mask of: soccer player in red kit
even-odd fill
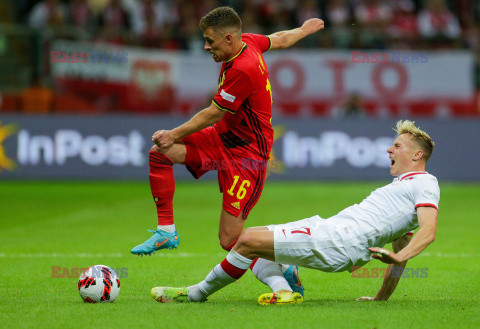
[[[180,241],[174,224],[172,203],[175,187],[172,165],[176,163],[184,164],[194,177],[198,178],[210,170],[217,170],[220,190],[223,194],[223,204],[220,218],[219,231],[220,245],[226,250],[230,250],[242,232],[246,218],[260,197],[265,179],[266,167],[273,141],[273,130],[271,124],[272,97],[267,66],[262,55],[266,50],[287,48],[306,36],[316,32],[323,28],[323,21],[319,19],[309,19],[299,28],[275,33],[268,36],[241,33],[241,20],[235,11],[228,7],[220,7],[213,10],[201,19],[200,24],[205,41],[204,49],[212,54],[212,58],[217,62],[223,62],[218,85],[218,91],[209,107],[199,112],[187,122],[172,130],[159,130],[153,134],[152,140],[155,144],[149,152],[150,182],[153,197],[157,207],[158,227],[151,238],[130,251],[134,254],[150,254],[160,249],[176,248]]]

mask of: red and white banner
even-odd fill
[[[450,51],[422,52],[420,61],[409,60],[417,55],[404,51],[398,60],[359,61],[358,58],[375,58],[375,52],[363,53],[348,51],[296,50],[270,51],[265,56],[269,69],[275,108],[284,112],[314,113],[327,116],[337,107],[341,106],[351,94],[359,94],[368,113],[407,114],[414,112],[426,115],[461,113],[468,114],[473,111],[474,87],[472,76],[474,62],[472,54],[466,51]],[[78,95],[100,105],[104,104],[119,109],[154,113],[175,111],[194,112],[209,104],[212,96],[216,91],[220,66],[206,53],[173,52],[63,41],[56,41],[51,48],[51,68],[58,88]]]

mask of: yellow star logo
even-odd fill
[[[10,171],[14,169],[16,166],[15,162],[11,159],[6,156],[4,148],[2,144],[5,139],[9,136],[15,133],[17,129],[16,125],[13,124],[2,126],[0,121],[0,172],[4,169],[10,170]]]

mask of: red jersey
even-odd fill
[[[273,130],[271,125],[272,109],[272,97],[267,66],[261,54],[271,48],[271,40],[267,36],[246,33],[242,35],[243,46],[239,53],[230,60],[223,62],[220,74],[218,92],[212,102],[221,110],[227,111],[222,119],[214,125],[223,143],[233,155],[258,160],[268,159],[273,142]]]

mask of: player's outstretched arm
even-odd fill
[[[322,19],[317,18],[313,18],[304,22],[301,27],[290,30],[285,31],[281,31],[268,35],[272,43],[270,49],[284,49],[290,47],[300,40],[307,36],[316,32],[324,28],[324,23]]]
[[[387,300],[392,294],[396,288],[399,282],[404,269],[405,269],[408,260],[406,260],[398,264],[389,264],[383,283],[381,287],[374,298],[374,300]],[[397,253],[404,249],[409,243],[412,238],[410,236],[406,235],[397,239],[392,242],[392,246],[395,253]]]
[[[438,213],[437,209],[430,207],[419,207],[417,210],[417,216],[420,228],[411,241],[406,243],[396,239],[392,245],[395,252],[382,248],[369,248],[369,251],[373,254],[372,257],[390,265],[387,272],[383,285],[375,297],[362,297],[357,299],[357,301],[374,300],[387,300],[395,289],[408,260],[414,257],[424,250],[427,246],[435,240],[435,236],[437,223]]]
[[[427,246],[435,240],[435,236],[437,224],[438,212],[436,208],[430,207],[417,207],[417,216],[419,225],[419,229],[407,247],[396,253],[387,250],[383,248],[369,248],[369,250],[372,254],[372,257],[388,264],[397,264],[410,259],[414,257],[424,250]]]
[[[382,285],[375,297],[361,297],[356,300],[359,301],[372,301],[376,300],[378,301],[382,300],[386,301],[392,294],[396,288],[403,272],[404,268],[406,267],[407,261],[405,261],[398,264],[389,264],[386,272],[384,276],[384,280]],[[397,253],[407,246],[411,240],[411,236],[406,235],[397,239],[392,242],[392,246],[395,253]]]
[[[171,146],[175,141],[199,131],[216,123],[221,120],[225,113],[225,112],[219,109],[212,103],[209,107],[204,109],[193,116],[190,120],[178,127],[172,130],[160,130],[154,133],[152,137],[152,141],[158,146],[162,148],[167,148]]]

